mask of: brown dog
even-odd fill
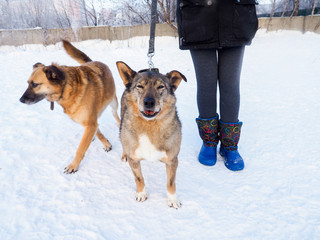
[[[168,205],[171,207],[178,208],[182,205],[176,196],[176,184],[175,186],[176,171],[178,164],[178,154],[180,150],[181,136],[181,124],[178,118],[175,105],[176,101],[174,93],[182,79],[186,81],[185,77],[177,71],[172,71],[164,75],[153,71],[137,72],[133,71],[129,66],[122,62],[117,62],[117,66],[121,77],[126,87],[121,100],[121,112],[120,139],[124,150],[123,160],[127,160],[129,163],[134,175],[137,189],[136,198],[137,201],[143,201],[147,199],[144,181],[141,170],[140,161],[144,159],[149,160],[160,160],[166,164],[167,174],[167,189]]]
[[[54,102],[60,103],[64,111],[71,119],[85,127],[84,133],[74,159],[72,163],[65,168],[65,173],[73,173],[77,171],[80,163],[94,136],[96,134],[104,146],[106,151],[111,150],[111,145],[98,128],[98,118],[109,104],[112,109],[113,115],[119,125],[121,123],[117,113],[118,104],[113,77],[108,67],[104,64],[100,62],[94,62],[85,54],[76,48],[67,41],[63,41],[63,45],[67,53],[73,58],[81,64],[81,66],[72,67],[55,64],[48,66],[38,63],[33,66],[33,71],[28,81],[28,88],[20,99],[21,103],[33,104],[45,99],[51,102],[52,108]]]

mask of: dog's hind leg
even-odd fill
[[[112,113],[116,121],[117,121],[118,127],[120,126],[120,119],[117,112],[118,106],[118,101],[116,95],[111,102],[110,105],[112,109]]]
[[[136,195],[136,200],[140,202],[142,202],[146,200],[147,199],[147,195],[145,189],[145,185],[143,176],[141,170],[141,166],[140,161],[135,161],[129,157],[127,155],[127,159],[128,161],[135,178],[136,186],[137,190]]]
[[[73,161],[70,165],[65,168],[65,173],[74,173],[78,171],[79,165],[83,158],[85,154],[85,153],[90,145],[93,138],[96,133],[98,125],[96,124],[92,124],[94,125],[87,126],[86,125],[85,130],[79,146],[77,150],[76,155]]]
[[[173,160],[167,163],[166,162],[167,180],[167,192],[168,206],[171,207],[176,208],[176,209],[181,207],[181,202],[177,199],[176,192],[176,186],[175,182],[177,166],[178,166],[178,160],[176,156]]]
[[[112,147],[110,143],[101,132],[98,127],[96,135],[103,144],[104,146],[104,150],[108,152],[109,151],[113,148]]]

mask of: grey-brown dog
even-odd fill
[[[167,174],[167,194],[168,204],[170,207],[179,208],[181,204],[176,195],[176,186],[175,182],[178,163],[178,154],[180,150],[181,138],[181,124],[178,117],[175,104],[176,100],[174,93],[181,81],[186,79],[179,71],[172,71],[164,75],[154,71],[136,72],[123,62],[117,62],[117,66],[121,77],[126,88],[121,99],[121,111],[120,138],[123,148],[123,160],[128,161],[134,175],[137,189],[136,196],[136,201],[145,201],[147,197],[143,175],[142,176],[140,161],[144,159],[147,160],[159,160],[166,164]]]

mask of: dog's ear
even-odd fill
[[[166,74],[166,77],[169,79],[171,87],[173,92],[177,89],[182,79],[183,80],[186,82],[187,82],[187,80],[185,76],[179,72],[175,70],[172,71]]]
[[[36,63],[33,65],[33,69],[40,67],[44,67],[45,65],[39,62],[37,63]]]
[[[44,71],[48,80],[53,83],[57,83],[55,84],[61,83],[64,79],[65,81],[65,75],[64,71],[60,69],[56,66],[55,65],[51,65],[44,68]]]
[[[128,66],[128,65],[121,61],[117,61],[119,62],[116,62],[117,67],[120,75],[126,88],[130,88],[133,78],[135,77],[137,73]]]

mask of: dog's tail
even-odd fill
[[[69,41],[63,40],[62,39],[63,46],[67,53],[74,59],[81,64],[92,61],[87,55],[78,49],[73,46]]]

